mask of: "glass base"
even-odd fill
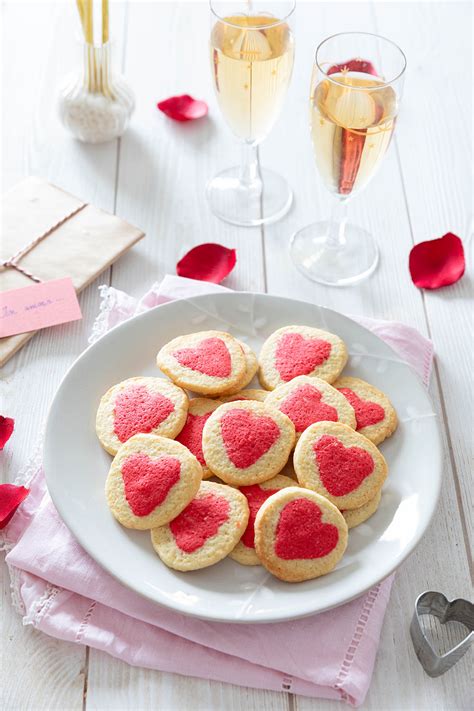
[[[206,189],[206,193],[212,213],[221,219],[232,224],[243,226],[256,226],[275,222],[286,214],[291,206],[293,198],[293,192],[283,177],[266,168],[260,170],[262,180],[255,180],[250,186],[240,181],[241,167],[234,167],[223,171],[210,180]]]
[[[333,246],[328,244],[329,222],[319,222],[304,227],[292,236],[290,244],[290,253],[294,263],[300,272],[313,281],[326,285],[337,286],[351,285],[361,281],[373,273],[377,266],[379,259],[379,250],[371,234],[359,227],[349,224],[345,226],[343,244]]]

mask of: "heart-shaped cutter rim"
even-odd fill
[[[413,645],[418,659],[428,675],[434,677],[442,675],[458,662],[467,651],[474,640],[474,604],[462,598],[448,600],[444,594],[436,591],[425,591],[418,596],[415,603],[415,608],[410,628]],[[427,636],[422,629],[419,619],[421,615],[434,615],[443,625],[451,620],[461,623],[469,630],[467,635],[456,645],[442,655],[437,654]],[[450,614],[450,610],[455,610],[455,614]]]

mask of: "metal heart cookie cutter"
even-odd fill
[[[416,654],[426,673],[431,677],[438,677],[450,669],[466,652],[474,640],[474,604],[464,599],[449,600],[441,593],[434,591],[427,591],[418,596],[415,605],[415,609],[410,627],[410,632]],[[469,633],[461,642],[441,656],[436,653],[423,631],[419,619],[420,615],[432,615],[438,618],[442,624],[451,621],[459,622],[469,629]]]

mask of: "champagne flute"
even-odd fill
[[[287,212],[292,202],[292,191],[283,177],[267,169],[260,169],[257,148],[269,133],[279,115],[291,78],[294,56],[294,41],[291,24],[295,1],[286,2],[269,0],[243,2],[228,0],[217,2],[210,0],[211,22],[210,52],[212,77],[219,107],[231,130],[242,142],[243,150],[242,165],[225,170],[209,181],[206,192],[212,212],[225,221],[242,226],[252,226],[274,222]]]
[[[332,36],[322,42],[317,48],[311,83],[310,114],[311,136],[316,164],[326,188],[333,194],[337,201],[329,221],[310,224],[294,234],[290,243],[290,253],[297,268],[306,276],[319,283],[339,286],[353,284],[369,276],[377,267],[379,256],[378,248],[371,234],[358,226],[347,224],[346,207],[348,201],[365,187],[376,173],[388,148],[394,131],[402,93],[406,59],[400,48],[388,39],[370,33],[350,32]]]

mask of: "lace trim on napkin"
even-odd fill
[[[135,315],[146,311],[159,303],[161,282],[155,282],[141,299],[137,299],[122,291],[107,285],[103,285],[99,286],[100,301],[99,313],[94,322],[88,342],[91,344],[95,342],[117,324],[121,323]],[[168,300],[162,298],[161,301]]]
[[[34,627],[38,627],[42,619],[46,614],[50,608],[56,597],[63,589],[48,583],[42,596],[32,604],[30,612],[25,616],[23,618],[23,625],[33,625]]]
[[[21,595],[20,588],[21,590],[20,571],[16,567],[12,566],[7,563],[7,567],[9,572],[10,582],[11,601],[13,608],[19,615],[24,616],[26,612],[26,609]]]
[[[137,304],[137,300],[125,293],[107,285],[102,285],[98,287],[100,296],[100,302],[99,313],[94,322],[88,342],[90,344],[94,343],[116,324],[110,323],[109,320],[110,314],[114,311],[118,315],[117,323],[121,323],[132,316],[135,310]]]

